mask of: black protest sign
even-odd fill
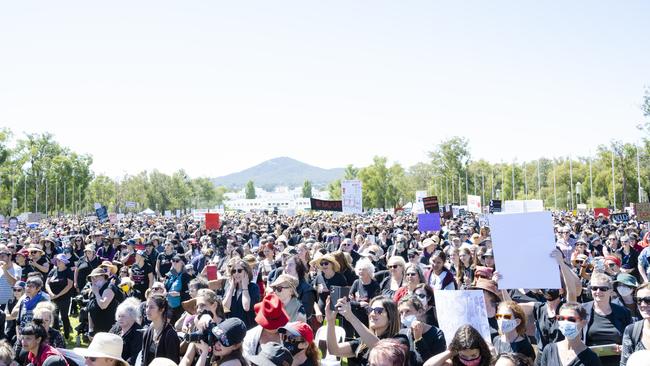
[[[629,221],[629,217],[628,213],[615,213],[610,215],[610,219],[611,219],[616,222],[627,222]]]
[[[430,197],[425,197],[422,199],[425,212],[428,213],[439,213],[440,211],[438,200],[437,196],[432,196]]]
[[[322,200],[311,198],[311,209],[314,210],[327,211],[331,211],[342,212],[342,200]]]
[[[489,208],[489,212],[492,213],[497,212],[501,212],[502,208],[501,208],[502,203],[501,200],[490,200]]]

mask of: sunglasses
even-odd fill
[[[650,305],[650,297],[643,297],[639,298],[636,298],[636,301],[637,305],[645,304],[646,305]]]
[[[388,267],[392,269],[396,269],[400,267],[399,265],[389,265]]]
[[[367,309],[367,313],[370,314],[374,313],[378,315],[382,315],[385,310],[385,309],[381,307],[377,307],[373,308],[372,307],[368,307]]]
[[[232,274],[238,273],[242,273],[244,270],[240,268],[238,269],[233,269],[229,272]]]
[[[610,290],[610,287],[606,286],[591,286],[591,291],[595,292],[596,291],[606,292],[606,291]]]
[[[407,273],[404,275],[409,276],[415,276],[413,277],[417,276],[417,273]]]
[[[329,264],[329,262],[327,261],[321,261],[320,264],[320,266],[328,266]]]
[[[417,254],[410,254],[409,253],[408,258],[413,258],[417,257]]]
[[[514,317],[513,316],[512,314],[496,314],[495,317],[497,319],[501,319],[510,320]]]
[[[282,291],[283,290],[288,288],[289,287],[275,286],[271,286],[271,289],[275,292],[277,293]]]
[[[152,287],[152,291],[162,291],[163,289],[162,287],[154,286],[156,287]]]
[[[416,294],[416,295],[419,299],[424,300],[428,297],[427,296],[426,294],[419,293],[421,294]]]
[[[579,320],[577,317],[573,316],[566,316],[558,315],[557,317],[558,321],[567,321],[575,323]]]
[[[13,289],[13,292],[22,292],[23,291],[22,287],[21,289]]]

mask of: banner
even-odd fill
[[[635,210],[635,216],[636,214],[638,220],[645,221],[650,221],[650,205],[649,201],[644,203],[638,203],[634,204]]]
[[[418,215],[418,230],[423,233],[429,231],[437,231],[441,230],[440,215],[439,211],[436,213],[427,213]]]
[[[205,213],[205,221],[206,229],[209,230],[219,230],[220,228],[220,217],[218,213]]]
[[[434,291],[435,303],[435,307],[439,324],[439,328],[443,331],[447,345],[449,345],[458,329],[462,326],[467,324],[470,325],[480,333],[482,337],[488,344],[492,343],[490,336],[490,329],[485,304],[484,295],[482,290],[459,290],[455,291]]]
[[[360,180],[343,180],[341,183],[342,207],[342,212],[345,213],[360,214],[363,212],[362,201],[362,184]]]
[[[438,196],[432,196],[428,197],[424,197],[423,200],[424,211],[429,214],[434,213],[439,213],[440,211],[438,200]]]
[[[467,195],[467,201],[468,211],[474,213],[479,214],[482,212],[481,207],[481,196],[473,195]]]
[[[489,207],[489,212],[492,213],[497,212],[501,212],[502,208],[502,201],[500,200],[490,200]]]
[[[625,222],[629,221],[629,217],[628,213],[624,213],[614,213],[610,215],[610,218],[613,220],[611,221],[620,222]]]
[[[604,217],[608,218],[610,214],[609,213],[609,209],[607,208],[594,208],[594,216],[597,217],[602,213],[604,216]]]
[[[321,199],[310,198],[311,210],[326,211],[331,211],[342,212],[342,200],[319,200]]]
[[[541,212],[489,215],[488,219],[492,238],[495,264],[503,278],[499,282],[499,289],[516,289],[520,288],[537,289],[561,289],[559,267],[557,263],[550,255],[555,247],[555,238],[552,214],[549,210]],[[523,258],[534,259],[526,261],[526,265],[522,266]]]

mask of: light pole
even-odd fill
[[[576,189],[576,194],[578,197],[578,204],[582,203],[581,202],[582,185],[581,182],[577,182],[576,184],[575,191]]]
[[[567,191],[567,206],[568,210],[572,210],[572,201],[571,203],[572,198],[571,191]]]

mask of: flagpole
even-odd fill
[[[557,200],[556,181],[556,171],[555,158],[553,161],[553,180],[554,198],[554,208],[558,209],[557,208]]]
[[[524,176],[524,185],[525,195],[525,199],[528,200],[528,192],[527,179],[527,175],[526,164],[524,160],[523,164]]]
[[[572,160],[571,156],[569,156],[570,174],[570,186],[571,202],[571,206],[572,208],[575,207],[574,202],[573,186],[572,167]]]
[[[590,180],[590,186],[591,200],[591,204],[593,210],[595,208],[594,203],[593,185],[592,168],[592,161],[591,152],[590,154],[589,164]]]
[[[512,199],[515,200],[515,164],[513,160],[512,169]]]
[[[615,182],[615,169],[614,152],[614,148],[612,147],[611,157],[612,157],[611,161],[612,169],[612,181],[613,201],[613,208],[615,212],[616,210],[616,201]]]
[[[637,201],[641,203],[642,196],[642,192],[640,176],[640,166],[639,149],[637,144],[635,143],[636,150],[637,166],[637,171],[638,191],[638,196]]]
[[[540,169],[540,161],[538,158],[537,163],[537,174],[538,192],[538,199],[541,199],[541,186]]]

